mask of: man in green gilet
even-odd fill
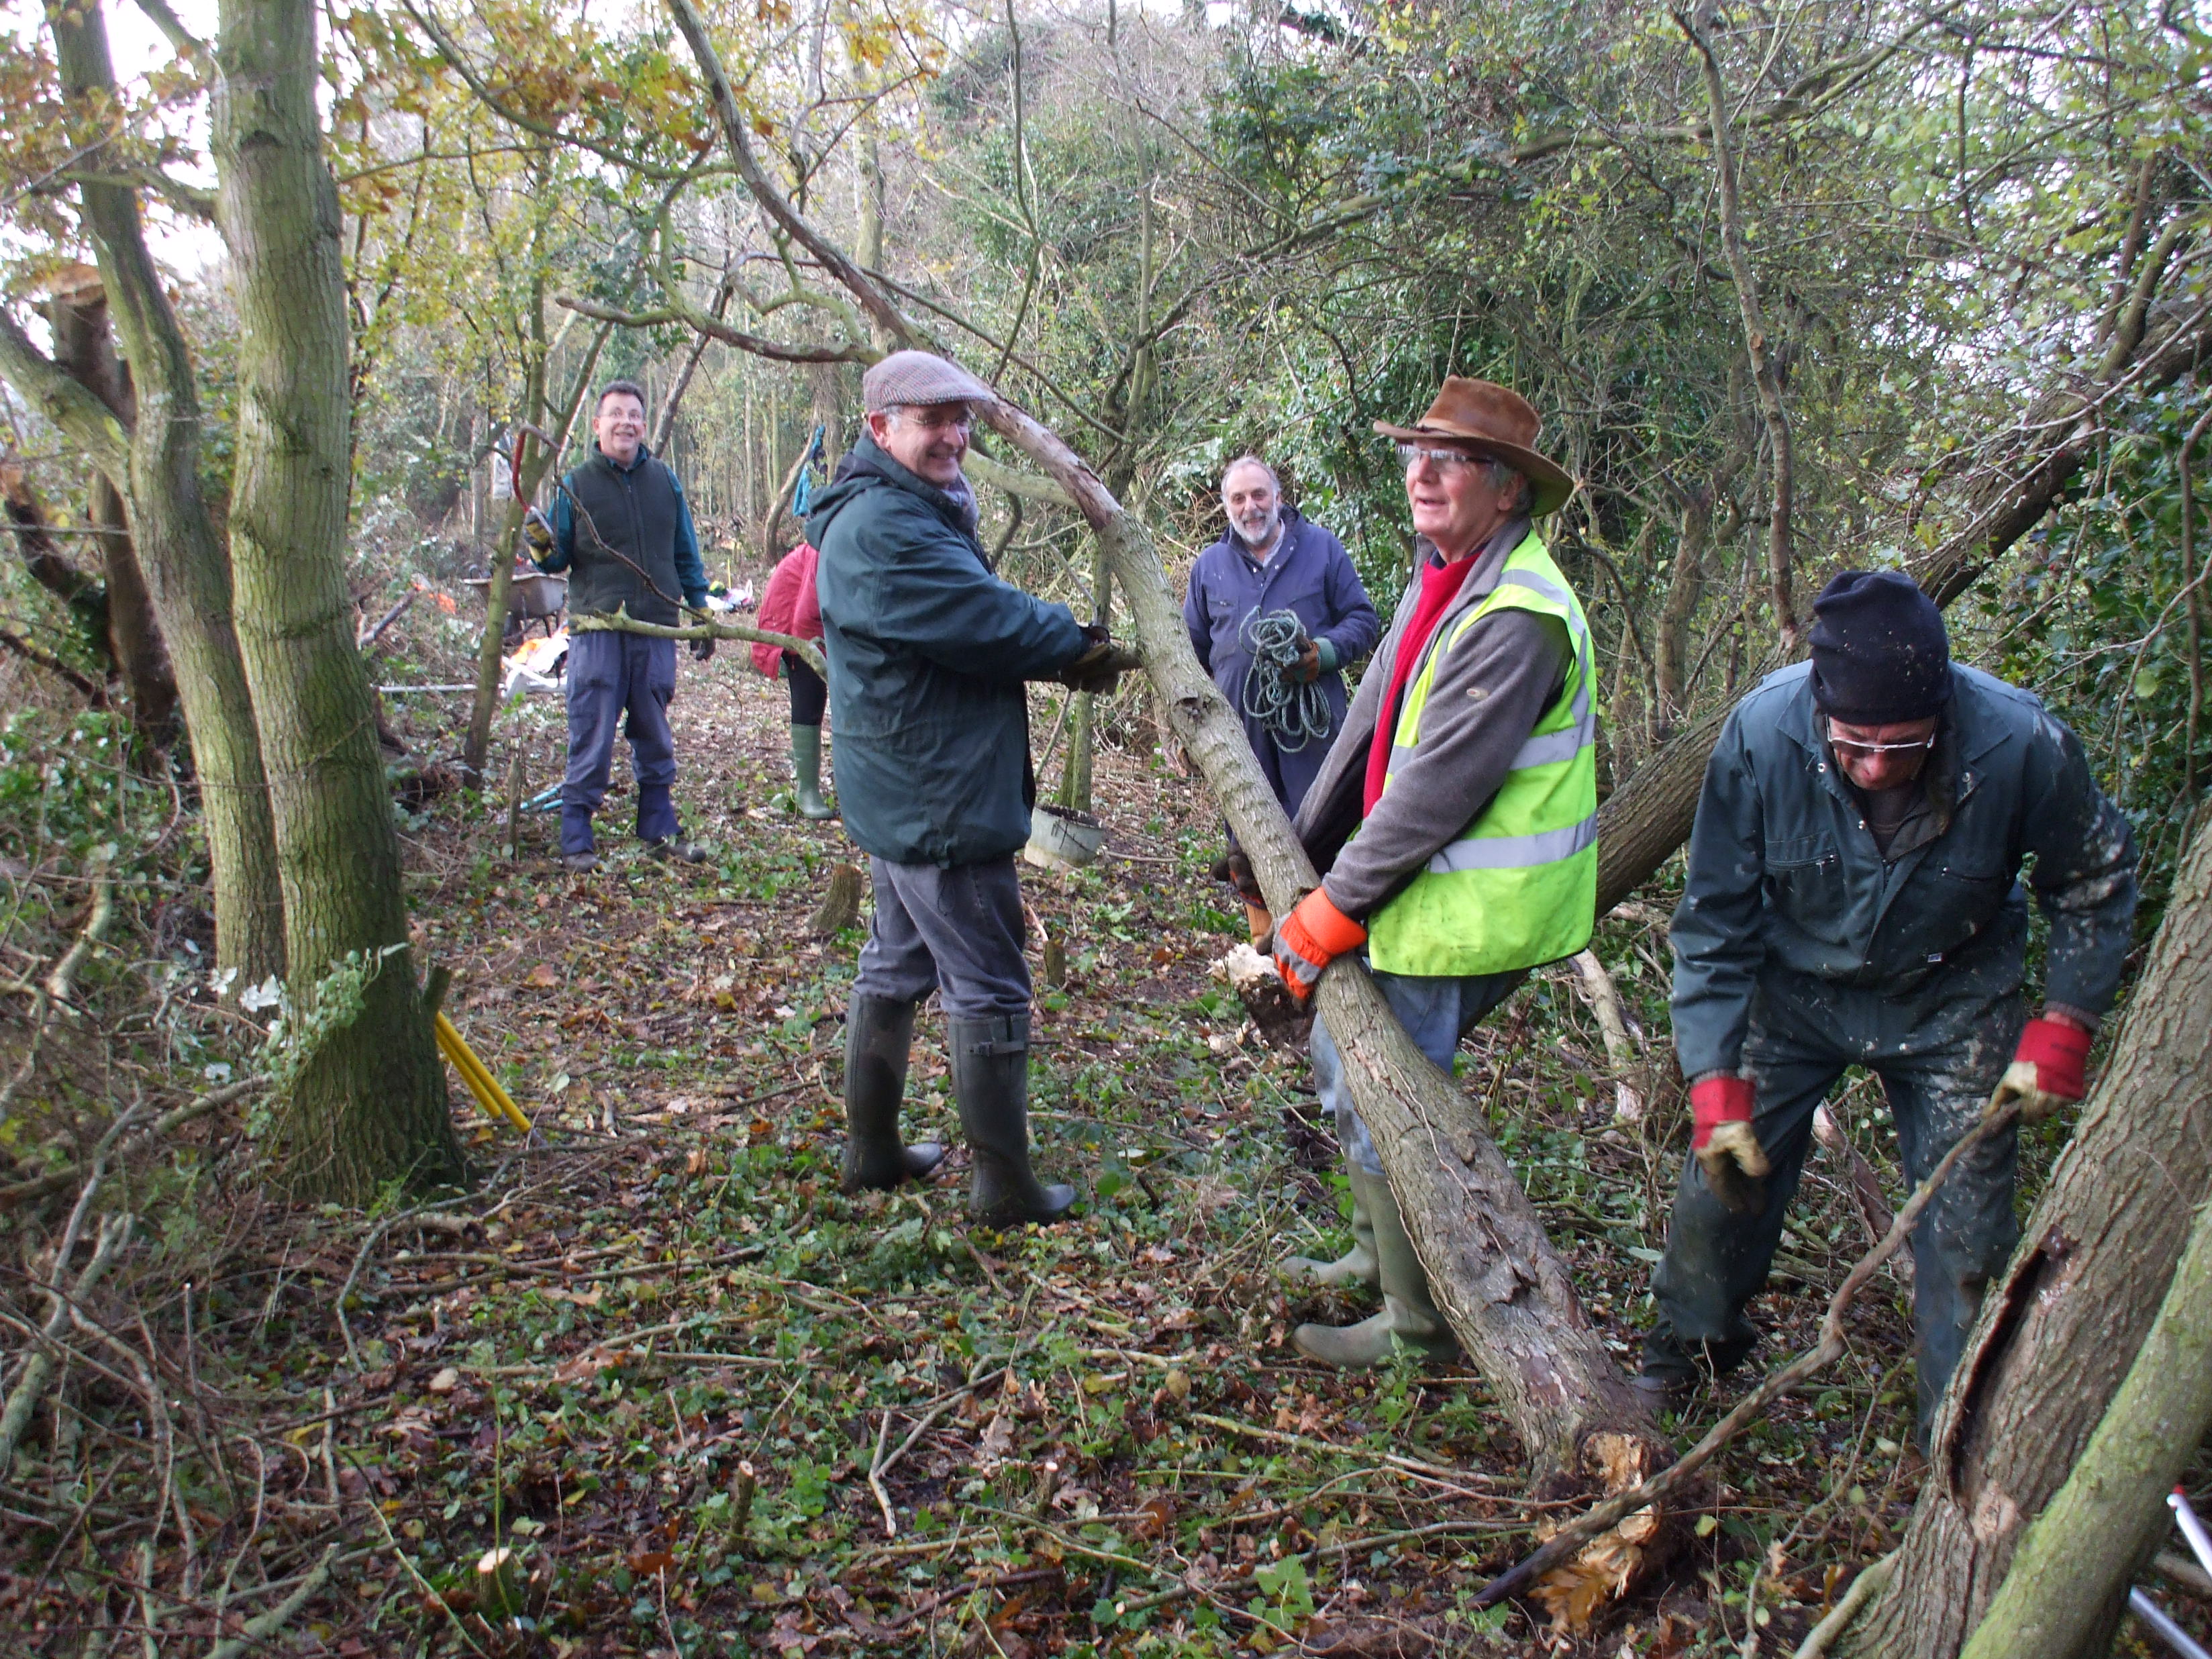
[[[526,533],[540,569],[571,573],[567,602],[572,615],[626,613],[633,620],[666,626],[683,621],[678,605],[702,611],[708,587],[690,509],[675,475],[644,443],[647,415],[642,388],[630,380],[615,380],[603,387],[596,407],[592,456],[564,476],[549,522],[532,514]],[[707,858],[706,849],[682,836],[672,793],[677,769],[668,708],[677,684],[674,641],[607,629],[572,634],[566,676],[569,757],[562,790],[562,868],[579,876],[599,866],[592,819],[608,791],[617,735],[629,738],[637,796],[636,833],[652,856],[696,863]],[[704,638],[690,642],[695,659],[711,657],[714,642]]]
[[[1570,495],[1573,481],[1535,449],[1540,418],[1524,398],[1491,382],[1450,377],[1417,426],[1376,429],[1399,441],[1420,566],[1293,826],[1323,878],[1276,930],[1276,966],[1301,1001],[1334,957],[1362,951],[1383,995],[1421,1051],[1448,1073],[1463,1034],[1509,993],[1525,969],[1579,951],[1593,933],[1596,873],[1595,731],[1591,643],[1582,608],[1532,526]],[[1316,1020],[1310,1042],[1316,1088],[1334,1116],[1355,1202],[1353,1250],[1334,1263],[1294,1257],[1285,1270],[1313,1282],[1370,1284],[1383,1292],[1383,1311],[1348,1328],[1302,1324],[1291,1339],[1301,1353],[1328,1364],[1370,1367],[1388,1358],[1401,1341],[1427,1355],[1449,1354],[1455,1346],[1406,1232],[1371,1136],[1355,1109],[1326,1020]]]

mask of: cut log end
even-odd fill
[[[1606,1605],[1644,1587],[1677,1551],[1687,1529],[1678,1504],[1649,1505],[1632,1511],[1539,1579],[1528,1594],[1550,1614],[1555,1635],[1578,1635],[1585,1632]],[[1607,1496],[1626,1492],[1649,1478],[1671,1455],[1648,1440],[1624,1432],[1601,1431],[1591,1435],[1583,1445],[1584,1474]],[[1540,1541],[1560,1531],[1560,1522],[1547,1522],[1537,1529]]]
[[[1228,985],[1239,999],[1264,1041],[1279,1048],[1296,1050],[1304,1048],[1313,1024],[1310,1008],[1301,1008],[1291,998],[1272,960],[1248,944],[1240,944],[1209,965],[1212,976]]]

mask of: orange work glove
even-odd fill
[[[1309,893],[1276,928],[1273,955],[1277,969],[1294,1000],[1302,1005],[1310,999],[1323,969],[1333,960],[1366,942],[1368,931],[1334,906],[1324,889],[1317,888]]]

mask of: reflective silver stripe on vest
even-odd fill
[[[1522,770],[1541,765],[1571,761],[1583,746],[1595,743],[1594,722],[1586,720],[1574,727],[1528,738],[1516,751],[1507,769]]]
[[[1594,813],[1573,826],[1520,836],[1469,837],[1448,843],[1427,862],[1427,872],[1440,874],[1477,870],[1530,867],[1563,861],[1595,844],[1598,822]]]

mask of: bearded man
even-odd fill
[[[1379,617],[1338,537],[1285,503],[1278,475],[1258,456],[1246,454],[1230,463],[1219,486],[1228,528],[1193,564],[1183,611],[1187,629],[1199,661],[1240,715],[1261,771],[1287,815],[1296,815],[1343,724],[1348,702],[1342,670],[1371,651],[1381,631]],[[1285,612],[1296,617],[1303,637],[1297,658],[1285,665],[1255,664],[1252,620]],[[1273,924],[1234,839],[1217,873],[1237,881],[1247,904],[1248,921],[1255,945],[1267,938]],[[1268,690],[1281,704],[1289,686],[1316,687],[1319,700],[1306,724],[1296,725],[1263,714]],[[1270,673],[1286,684],[1265,688]]]

